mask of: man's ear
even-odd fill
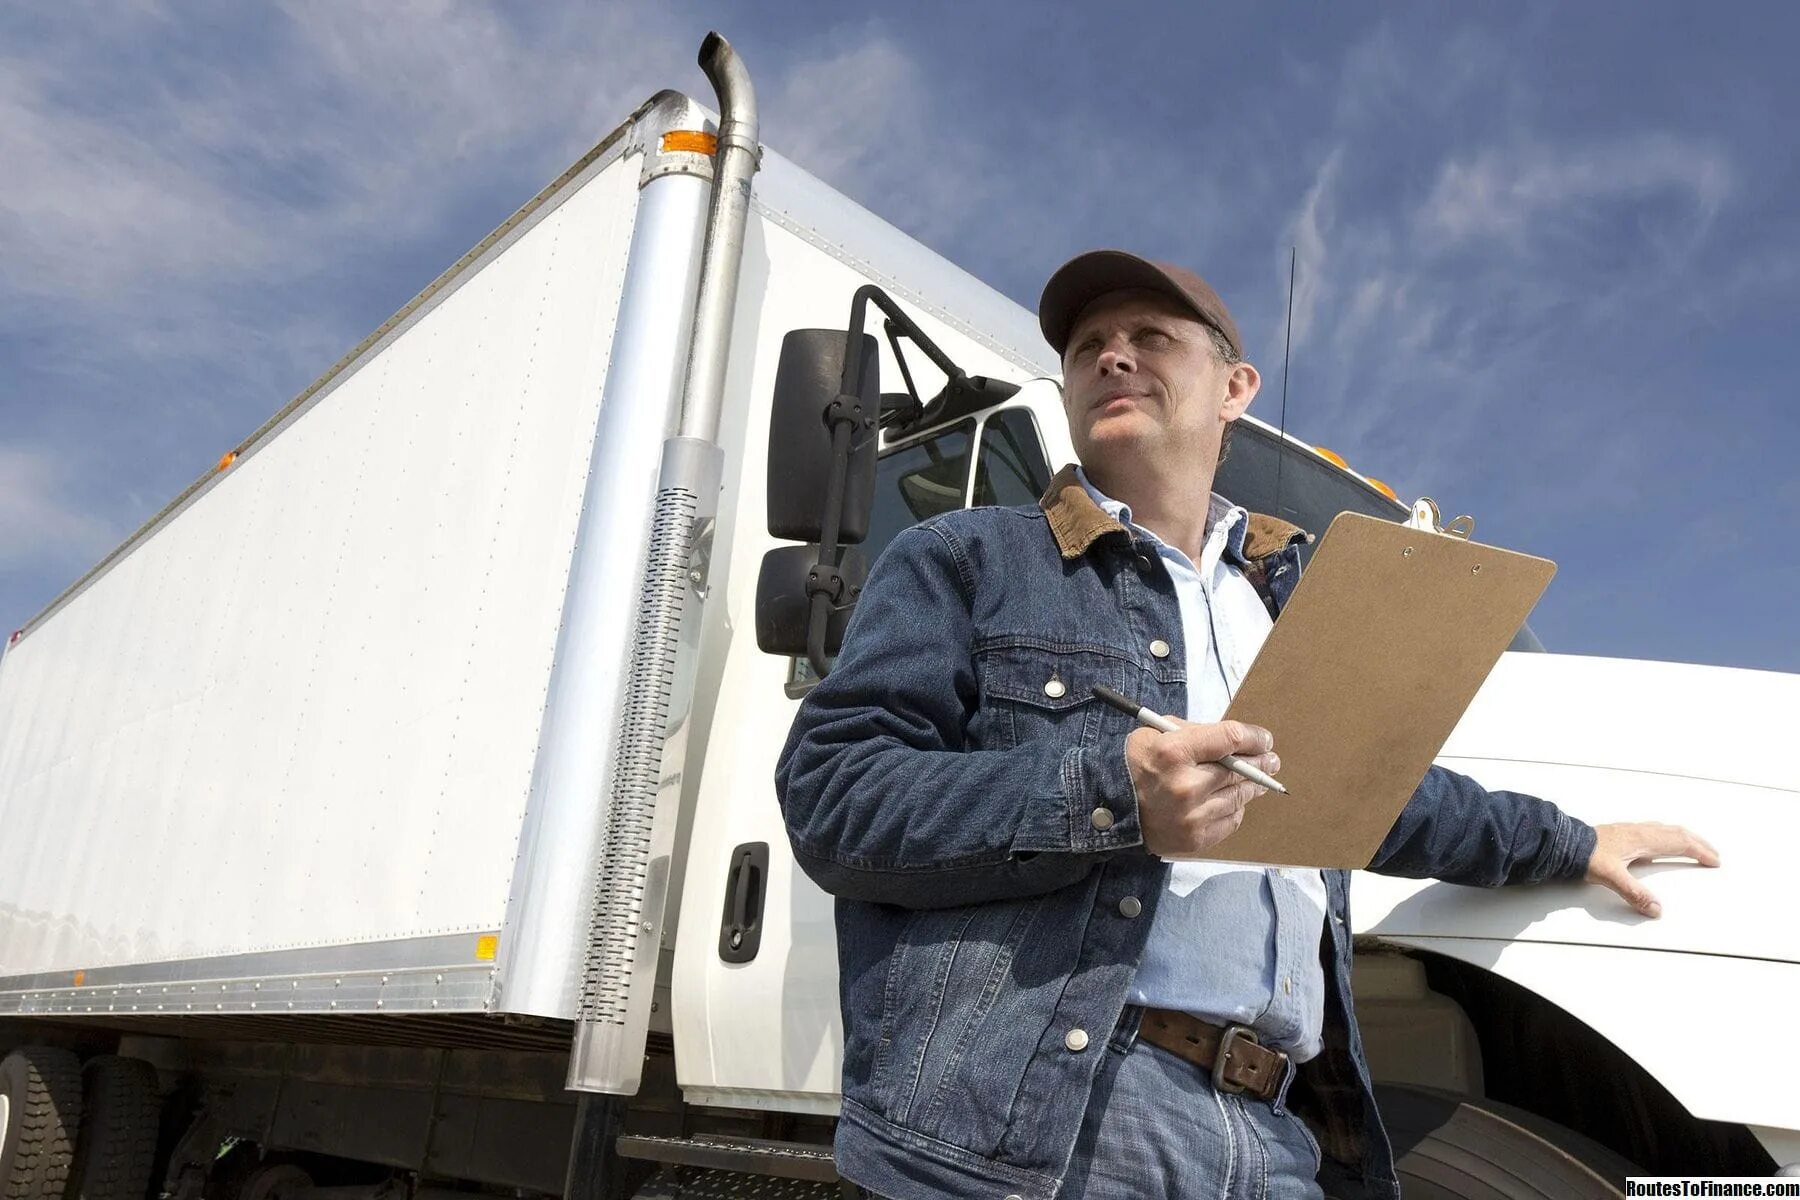
[[[1221,408],[1221,417],[1226,421],[1232,421],[1243,415],[1257,394],[1260,387],[1260,374],[1254,366],[1247,362],[1239,362],[1233,366],[1227,381],[1225,398]]]

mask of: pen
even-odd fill
[[[1103,685],[1093,685],[1092,694],[1111,706],[1133,717],[1142,724],[1166,732],[1176,732],[1180,727],[1176,723],[1114,690]],[[1236,756],[1227,754],[1218,760],[1219,764],[1236,774],[1267,789],[1286,795],[1288,790],[1271,776]]]

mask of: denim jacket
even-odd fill
[[[1156,553],[1096,506],[1065,467],[1038,505],[950,512],[902,532],[876,561],[833,671],[806,696],[777,764],[777,787],[793,849],[804,872],[835,897],[845,1058],[836,1154],[843,1174],[883,1195],[1051,1199],[1065,1173],[1104,1048],[1120,1017],[1170,865],[1145,851],[1123,746],[1134,722],[1091,697],[1091,685],[1104,682],[1160,711],[1186,712],[1186,663],[1148,648],[1180,626],[1176,596]],[[1383,873],[1485,886],[1581,876],[1596,841],[1592,829],[1539,798],[1494,791],[1434,765],[1418,787],[1369,867]],[[1334,1194],[1398,1197],[1393,1156],[1380,1122],[1352,1006],[1348,871],[1325,871],[1330,914],[1319,949],[1328,987],[1321,1054],[1299,1067],[1288,1101],[1320,1138],[1323,1180]],[[1256,515],[1228,553],[1276,614],[1298,581],[1301,529]]]

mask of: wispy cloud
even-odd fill
[[[52,450],[0,444],[0,571],[20,571],[31,567],[67,570],[98,555],[109,547],[113,534],[107,522],[94,516],[76,497],[67,462]]]
[[[1346,56],[1336,124],[1282,238],[1300,252],[1294,321],[1295,345],[1306,350],[1308,399],[1341,448],[1402,482],[1467,478],[1470,469],[1502,469],[1489,450],[1495,407],[1531,413],[1538,437],[1520,434],[1521,447],[1570,467],[1573,446],[1585,457],[1561,493],[1609,504],[1629,504],[1644,481],[1646,422],[1619,420],[1631,385],[1566,403],[1567,387],[1579,385],[1584,351],[1617,338],[1627,313],[1668,313],[1682,304],[1702,307],[1714,299],[1695,287],[1696,262],[1709,251],[1739,188],[1738,170],[1726,150],[1701,138],[1657,127],[1571,137],[1519,110],[1469,136],[1454,108],[1463,94],[1489,102],[1511,86],[1503,79],[1480,80],[1503,65],[1478,39],[1465,41],[1466,55],[1440,57],[1419,76],[1400,70],[1391,33],[1382,28]],[[1427,87],[1441,107],[1430,114],[1414,106],[1414,123],[1403,145],[1391,141],[1393,114],[1420,103]],[[1543,373],[1551,362],[1566,364],[1556,386]]]
[[[1666,198],[1675,204],[1670,223],[1678,228],[1685,244],[1703,235],[1734,188],[1734,170],[1720,150],[1663,132],[1648,132],[1596,144],[1554,144],[1535,140],[1505,147],[1487,146],[1472,155],[1447,160],[1415,217],[1419,232],[1454,247],[1485,239],[1499,239],[1518,247],[1572,225],[1590,227],[1624,205],[1640,211]]]
[[[149,6],[125,12],[116,23],[48,31],[43,41],[0,54],[0,148],[12,180],[0,196],[0,283],[14,300],[48,297],[108,309],[143,291],[296,275],[329,256],[332,241],[365,237],[382,225],[405,239],[467,193],[466,176],[449,185],[444,172],[520,157],[566,160],[650,88],[649,76],[672,48],[624,12],[608,12],[530,40],[488,8],[442,3],[287,5],[273,30],[226,17],[215,41]],[[132,88],[79,101],[70,83],[115,71],[134,40],[148,40],[181,71],[138,76]]]

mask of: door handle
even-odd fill
[[[768,867],[768,842],[741,843],[732,853],[725,890],[725,903],[719,943],[719,956],[727,963],[745,963],[754,959],[760,947]]]

